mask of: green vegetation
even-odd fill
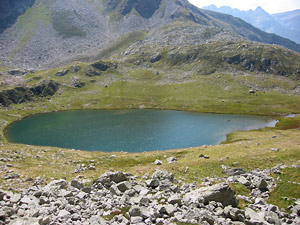
[[[271,197],[270,195],[269,203],[277,205],[281,208],[283,208],[287,209],[288,207],[289,206],[293,204],[293,198],[299,199],[300,197],[300,188],[298,184],[300,183],[300,178],[299,176],[300,172],[300,168],[288,168],[283,170],[283,174],[280,175],[280,180],[278,183],[278,185],[272,193],[271,191]],[[273,177],[275,178],[279,175],[275,176]]]
[[[22,118],[33,114],[61,110],[84,109],[127,109],[143,107],[147,108],[168,109],[220,113],[252,114],[272,116],[276,119],[288,114],[300,112],[300,96],[291,92],[300,84],[296,76],[292,75],[288,77],[256,72],[238,73],[222,72],[218,67],[218,61],[211,61],[207,68],[216,67],[215,71],[204,73],[202,69],[205,61],[204,54],[209,53],[208,47],[201,46],[192,51],[190,47],[182,46],[180,51],[175,48],[165,48],[156,52],[156,48],[126,56],[121,60],[119,51],[128,47],[137,34],[141,40],[144,36],[145,32],[137,32],[121,38],[119,42],[103,53],[102,57],[112,53],[111,59],[102,60],[109,65],[117,65],[117,69],[113,67],[101,72],[101,76],[91,77],[86,76],[86,70],[92,66],[87,63],[77,62],[72,65],[26,75],[23,82],[27,86],[35,86],[44,80],[53,80],[61,84],[56,94],[50,98],[36,98],[32,101],[0,109],[0,158],[13,156],[12,169],[25,179],[30,178],[42,177],[45,181],[66,177],[68,181],[78,175],[73,173],[79,164],[89,165],[92,159],[97,170],[90,170],[80,173],[88,179],[93,180],[101,174],[111,169],[128,172],[141,176],[147,173],[151,174],[155,168],[165,169],[175,174],[176,178],[188,182],[201,182],[202,178],[215,175],[224,176],[221,165],[232,166],[236,161],[240,167],[248,171],[257,168],[263,169],[273,167],[281,163],[290,164],[296,163],[300,157],[299,136],[299,114],[293,118],[282,118],[275,128],[267,128],[249,131],[239,131],[229,134],[227,141],[222,144],[213,146],[202,146],[194,148],[138,153],[117,153],[89,152],[49,147],[32,146],[10,143],[5,139],[3,131],[7,125]],[[287,196],[280,188],[291,184],[279,183],[278,190],[271,198],[272,202],[279,202],[283,196],[297,197],[296,191]],[[17,183],[6,181],[0,178],[0,188],[7,188],[11,186],[17,189],[30,184],[29,182]],[[300,170],[285,170],[283,181],[290,179],[297,181],[295,177]],[[237,193],[247,195],[249,191],[240,185],[232,185]],[[76,88],[72,86],[72,82],[75,78],[86,84],[83,88]],[[167,164],[166,157],[176,156],[179,162],[175,164]],[[60,69],[69,69],[68,73],[61,77],[54,76]],[[150,59],[161,53],[161,59],[154,63],[150,63]],[[157,159],[161,159],[164,165],[156,166],[153,162]],[[278,59],[291,60],[289,55],[282,54]],[[244,43],[227,46],[231,51]],[[226,56],[226,51],[216,43],[224,53],[219,53],[221,58]],[[75,64],[82,68],[77,72],[72,72]],[[299,65],[298,61],[294,65],[288,66],[286,71]],[[199,158],[200,154],[208,155],[209,159]],[[271,148],[278,148],[280,152],[273,152]],[[245,207],[246,203],[241,201],[240,207]],[[256,93],[249,93],[249,89],[254,89]],[[110,157],[113,153],[117,157]],[[187,166],[189,171],[185,172]]]
[[[67,38],[75,36],[86,36],[86,32],[81,28],[78,26],[76,26],[72,20],[74,20],[73,15],[71,12],[67,11],[54,11],[51,16],[51,21],[53,28],[57,31],[59,35],[61,35],[65,38]]]
[[[114,41],[113,45],[107,48],[100,52],[97,58],[99,58],[99,59],[103,57],[107,58],[107,57],[115,52],[123,50],[129,46],[131,44],[136,41],[143,40],[146,36],[147,32],[145,31],[133,31],[121,37],[115,42]]]

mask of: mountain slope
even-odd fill
[[[284,25],[290,29],[291,30],[298,30],[299,32],[300,26],[300,9],[297,10],[286,12],[274,14],[272,14],[272,17],[276,19],[280,24]]]
[[[229,14],[242,19],[256,27],[266,32],[270,33],[274,33],[276,34],[294,41],[297,43],[300,43],[300,27],[299,20],[300,22],[299,10],[295,10],[295,11],[271,15],[264,10],[260,7],[258,7],[254,10],[242,11],[238,9],[233,9],[227,6],[223,6],[219,8],[214,5],[211,5],[203,8],[205,9],[217,12]]]
[[[56,66],[77,60],[93,60],[100,56],[105,57],[106,53],[113,49],[123,47],[139,40],[147,40],[152,38],[146,34],[156,28],[170,24],[177,25],[176,21],[184,21],[189,25],[198,24],[200,28],[193,32],[198,38],[195,44],[217,40],[237,40],[246,39],[273,44],[278,44],[300,52],[300,46],[281,37],[265,33],[255,28],[241,20],[227,15],[199,9],[190,4],[185,0],[157,0],[153,1],[147,0],[89,0],[72,0],[67,2],[63,0],[36,0],[32,7],[28,8],[25,13],[19,16],[16,23],[3,31],[0,35],[0,59],[6,63],[10,63],[22,68],[44,68]],[[178,35],[174,37],[160,36],[160,41],[178,39]],[[177,42],[191,38],[183,33]],[[136,36],[136,32],[141,35]]]

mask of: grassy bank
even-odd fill
[[[11,188],[16,189],[32,185],[31,180],[41,177],[46,183],[53,179],[65,178],[71,180],[79,174],[92,181],[101,174],[111,169],[129,172],[141,176],[147,173],[151,174],[155,168],[165,169],[174,173],[177,178],[187,182],[201,182],[202,178],[215,175],[223,177],[221,165],[231,166],[238,161],[238,166],[247,170],[268,168],[281,164],[295,164],[300,158],[300,132],[299,127],[300,115],[293,118],[283,118],[276,128],[268,128],[251,131],[236,132],[229,134],[227,142],[219,145],[174,150],[139,153],[111,153],[79,151],[50,147],[43,147],[9,143],[5,138],[3,132],[7,125],[32,114],[62,110],[83,109],[110,109],[149,108],[183,110],[204,112],[246,114],[267,115],[277,118],[283,115],[300,112],[300,96],[292,94],[292,88],[300,82],[283,76],[277,86],[270,88],[274,76],[270,75],[264,76],[256,74],[229,74],[217,72],[207,76],[200,76],[192,71],[184,72],[180,74],[175,70],[162,70],[158,68],[146,68],[131,66],[122,63],[118,63],[118,69],[110,69],[95,77],[86,77],[85,72],[89,65],[82,63],[76,63],[82,68],[78,73],[71,72],[72,65],[66,68],[71,71],[61,78],[54,75],[62,68],[28,74],[23,81],[25,86],[32,86],[43,80],[54,80],[60,83],[59,91],[52,97],[36,99],[34,101],[0,108],[0,129],[1,133],[0,158],[12,159],[8,162],[0,162],[3,166],[9,164],[9,170],[16,174],[20,175],[20,179],[2,179],[8,171],[0,170],[0,188],[7,189]],[[286,194],[285,190],[289,190],[291,184],[287,182],[281,182],[279,191],[271,201],[279,203],[281,207],[286,207],[286,203],[281,203],[280,198]],[[85,87],[79,88],[72,87],[72,82],[75,78],[85,83]],[[295,177],[299,173],[299,169],[294,170],[286,170],[287,177]],[[165,159],[171,156],[177,157],[179,163],[173,164],[168,164]],[[76,169],[90,166],[96,169],[75,173]],[[153,163],[157,159],[163,160],[163,165],[157,166]],[[208,155],[209,159],[199,158],[200,154]],[[279,152],[273,152],[271,148],[278,148]],[[249,93],[249,89],[254,89],[256,93]],[[253,82],[261,85],[252,87]],[[295,190],[300,193],[299,184]],[[295,198],[298,194],[292,194]],[[188,166],[189,170],[185,172]]]

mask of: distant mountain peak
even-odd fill
[[[266,32],[270,33],[274,33],[278,35],[289,39],[297,43],[300,43],[300,10],[296,10],[288,12],[276,14],[271,15],[267,12],[259,5],[255,10],[250,10],[244,11],[237,9],[233,9],[228,6],[216,7],[214,4],[209,6],[202,8],[217,12],[229,14],[233,16],[238,17],[242,19],[256,27]]]
[[[117,51],[128,45],[145,40],[148,44],[155,37],[159,45],[174,43],[174,45],[185,45],[190,39],[193,44],[214,42],[230,40],[234,41],[246,39],[259,42],[282,45],[296,51],[300,52],[300,46],[286,39],[260,31],[242,20],[228,15],[200,9],[192,5],[186,0],[74,0],[70,1],[62,0],[27,0],[35,3],[31,5],[26,5],[27,10],[12,23],[9,28],[0,33],[0,60],[6,63],[11,63],[22,68],[46,68],[64,64],[77,60],[93,60],[103,56],[108,57],[112,50]],[[25,1],[19,0],[14,0],[17,4],[14,9],[18,11],[18,6],[22,7]],[[154,33],[160,29],[167,32],[160,32],[156,37]],[[174,33],[167,31],[176,27]]]

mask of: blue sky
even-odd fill
[[[195,5],[200,8],[204,6],[207,6],[213,4],[219,7],[222,6],[230,6],[233,8],[239,8],[237,9],[243,10],[256,9],[257,6],[261,6],[264,9],[269,13],[276,13],[295,10],[296,9],[300,9],[300,0],[189,0],[189,2]]]

